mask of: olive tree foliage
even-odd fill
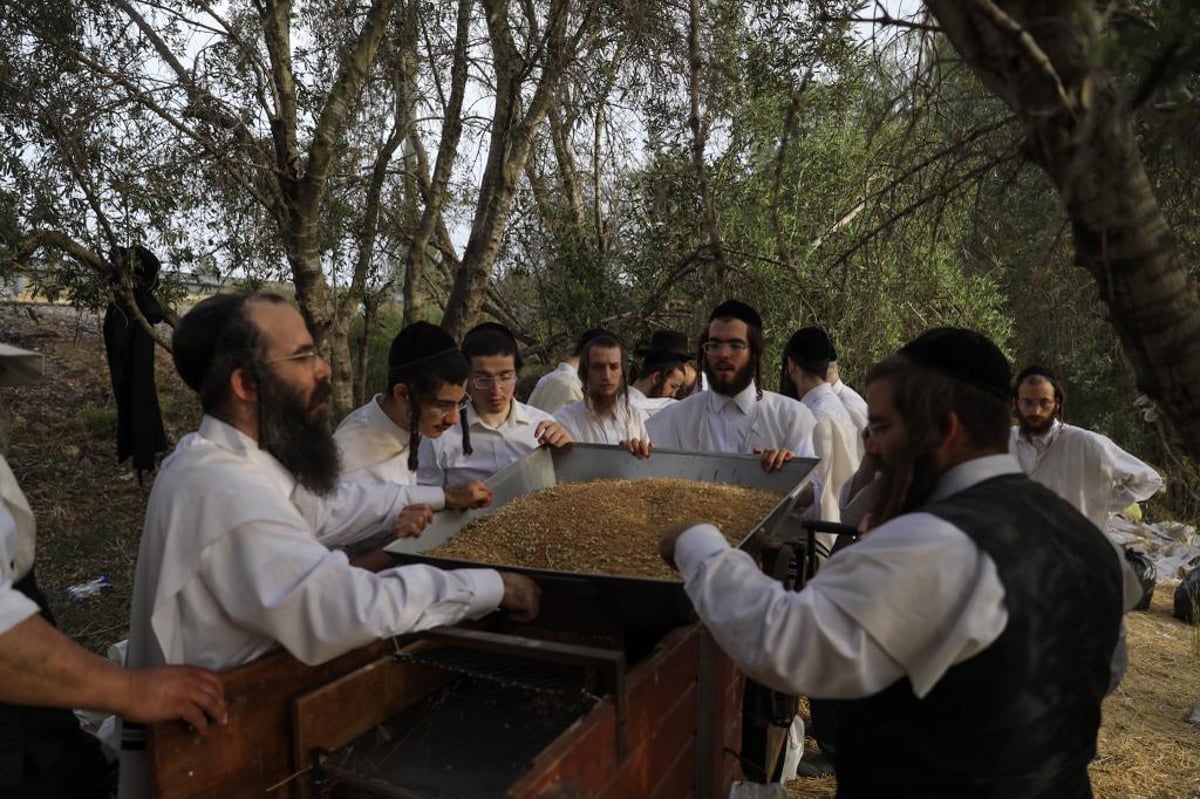
[[[1200,454],[1200,295],[1186,265],[1188,260],[1160,205],[1136,136],[1139,106],[1161,91],[1160,101],[1174,102],[1190,94],[1181,78],[1195,65],[1175,60],[1195,37],[1195,13],[1184,3],[1155,11],[1134,3],[1101,7],[1087,2],[1043,4],[986,0],[951,4],[930,0],[927,4],[952,44],[984,85],[1018,116],[1027,156],[1044,173],[1059,196],[1069,224],[1074,261],[1090,273],[1139,388],[1160,406],[1193,459]],[[1120,34],[1131,18],[1140,31],[1168,19],[1174,24],[1155,37],[1164,45],[1148,69],[1134,71],[1133,91],[1122,90],[1121,69],[1130,67]]]

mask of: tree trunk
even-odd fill
[[[570,0],[553,0],[549,5],[539,81],[525,110],[522,100],[522,77],[528,73],[530,65],[524,61],[513,42],[508,20],[508,4],[500,0],[484,0],[494,57],[497,92],[488,155],[470,236],[448,300],[442,326],[455,337],[459,337],[478,319],[517,186],[517,179],[530,155],[535,137],[553,102],[557,99],[561,77],[568,59],[566,29]]]
[[[1093,275],[1141,390],[1158,403],[1193,458],[1200,458],[1200,295],[1181,262],[1177,242],[1164,219],[1143,166],[1133,130],[1131,110],[1120,101],[1112,76],[1101,70],[1094,5],[1085,2],[1059,3],[927,0],[952,43],[983,82],[1017,113],[1024,127],[1033,160],[1041,166],[1058,190],[1072,227],[1077,262]]]

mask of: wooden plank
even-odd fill
[[[295,700],[293,716],[294,741],[293,761],[301,770],[311,765],[315,750],[334,751],[450,682],[456,676],[447,670],[396,661],[392,656],[385,656],[335,680]]]
[[[307,666],[284,652],[272,653],[221,676],[230,720],[226,727],[211,727],[206,738],[200,739],[183,722],[173,721],[148,726],[148,760],[151,764],[151,787],[153,795],[174,799],[205,797],[231,799],[292,796],[290,783],[268,790],[294,774],[292,758],[292,704],[295,698],[379,658],[394,647],[390,641],[377,641],[317,667]]]
[[[693,794],[694,765],[697,754],[694,741],[690,740],[684,748],[678,752],[673,762],[669,763],[659,781],[647,795],[649,799],[673,799]],[[713,796],[724,797],[728,795],[728,786],[714,785]]]
[[[667,711],[656,718],[641,737],[641,742],[620,765],[618,770],[596,795],[602,799],[622,799],[648,796],[662,777],[663,769],[675,761],[682,751],[694,748],[697,704],[697,691],[694,682],[682,694],[678,695]]]
[[[507,795],[511,797],[539,797],[550,791],[557,793],[581,789],[588,795],[595,795],[621,767],[615,748],[616,713],[612,701],[607,699],[582,720],[569,728],[534,760],[526,774],[511,787]],[[694,686],[696,647],[699,624],[671,631],[653,655],[630,672],[626,682],[626,706],[629,714],[626,731],[628,748],[634,751],[650,737],[664,714],[677,705],[680,696]]]

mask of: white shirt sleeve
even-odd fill
[[[0,502],[0,636],[40,611],[35,603],[13,587],[13,573],[11,567],[11,559],[15,556],[17,537],[16,521],[6,507]]]
[[[1152,467],[1122,449],[1106,437],[1100,437],[1112,482],[1111,501],[1108,508],[1108,512],[1117,512],[1134,503],[1147,499],[1163,487],[1163,479]]]
[[[431,628],[485,615],[495,609],[503,597],[503,584],[498,573],[488,568],[445,571],[423,565],[409,565],[375,573],[351,567],[343,553],[329,550],[312,539],[311,534],[287,523],[262,520],[238,527],[205,549],[198,574],[223,610],[235,623],[264,637],[275,639],[303,663],[318,664],[378,638]]]
[[[942,520],[923,514],[912,514],[880,527],[854,546],[829,559],[803,591],[792,592],[762,573],[747,554],[730,548],[716,527],[701,524],[686,532],[677,543],[676,560],[696,610],[723,649],[753,678],[776,689],[823,698],[856,698],[876,693],[906,675],[920,697],[928,693],[948,668],[982,651],[1001,634],[1007,622],[1004,593],[993,562],[963,533]]]
[[[442,510],[445,505],[443,488],[432,486],[404,485],[379,481],[341,481],[331,495],[324,497],[308,497],[309,508],[302,507],[302,511],[312,524],[318,540],[327,547],[347,546],[372,537],[391,528],[401,510],[407,505],[423,503],[432,505],[434,510]]]

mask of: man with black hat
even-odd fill
[[[696,357],[689,351],[687,335],[676,331],[658,330],[652,333],[649,345],[635,350],[635,355],[643,360],[628,388],[631,403],[645,411],[648,416],[673,403],[687,380],[686,370],[688,363]]]
[[[277,294],[220,295],[204,300],[183,317],[173,336],[173,357],[183,381],[199,393],[205,414],[197,432],[185,437],[164,462],[150,494],[138,558],[131,615],[128,663],[139,666],[185,663],[226,670],[281,646],[305,663],[319,664],[378,638],[451,624],[505,607],[518,619],[531,619],[538,611],[538,588],[527,578],[490,569],[440,570],[420,564],[374,572],[352,567],[343,552],[324,547],[291,499],[297,482],[319,497],[338,488],[338,448],[327,428],[330,369],[318,352],[301,315]],[[122,738],[122,799],[145,795],[145,731],[125,725]]]
[[[403,328],[394,338],[389,350],[387,393],[377,394],[369,402],[347,415],[334,433],[341,455],[344,480],[372,482],[379,481],[413,486],[414,492],[422,492],[417,502],[428,503],[432,510],[476,508],[491,502],[491,490],[477,480],[444,489],[440,486],[417,487],[421,438],[436,439],[458,424],[462,413],[470,403],[465,390],[470,367],[450,334],[432,323],[420,321]]]
[[[1008,450],[1010,371],[1001,351],[972,330],[942,328],[925,333],[873,369],[867,380],[871,436],[869,444],[881,462],[883,485],[871,532],[827,562],[801,592],[789,592],[760,572],[752,557],[730,548],[715,526],[683,525],[664,536],[661,552],[679,571],[701,618],[725,651],[752,677],[775,687],[839,701],[835,758],[839,797],[1089,797],[1087,765],[1095,753],[1101,703],[1124,669],[1121,614],[1140,598],[1140,586],[1110,543],[1075,509],[1024,475]]]
[[[704,355],[703,368],[709,387],[663,409],[648,420],[647,431],[655,447],[708,452],[755,453],[762,455],[764,469],[776,469],[796,455],[813,455],[811,436],[817,420],[799,401],[762,389],[762,360],[765,349],[761,317],[751,306],[736,300],[729,300],[717,306],[711,314],[703,346]]]
[[[1104,435],[1063,422],[1064,390],[1059,378],[1045,367],[1030,366],[1018,375],[1012,393],[1013,410],[1019,422],[1012,429],[1011,448],[1025,473],[1066,500],[1101,529],[1105,528],[1109,515],[1148,498],[1161,489],[1164,480],[1152,467],[1122,449]]]
[[[422,439],[418,470],[418,482],[424,485],[442,486],[484,480],[540,446],[563,447],[572,441],[567,430],[548,413],[515,400],[514,392],[522,363],[516,339],[508,328],[494,322],[484,322],[465,333],[461,349],[470,367],[468,382],[471,403],[461,414],[459,425],[444,435]]]
[[[585,346],[590,339],[597,335],[609,332],[601,328],[592,328],[585,331],[580,335],[570,356],[558,364],[556,368],[539,379],[528,399],[528,404],[552,414],[564,406],[582,399],[584,395],[583,384],[578,374],[579,363]]]
[[[812,502],[813,514],[825,521],[840,521],[839,494],[841,488],[853,475],[859,464],[861,439],[848,412],[827,381],[828,368],[833,354],[833,346],[825,330],[817,325],[797,329],[784,348],[781,366],[780,393],[798,400],[810,410],[818,421],[813,434],[813,448],[819,460],[815,481],[821,490],[820,495],[805,502]],[[826,546],[832,546],[832,536],[822,539]]]
[[[208,670],[190,667],[126,670],[86,650],[59,632],[34,574],[35,518],[5,458],[0,454],[0,794],[8,799],[108,799],[110,769],[96,739],[82,730],[70,707],[112,712],[144,723],[183,718],[204,734],[210,718],[224,724],[227,720],[219,677]],[[0,386],[25,385],[41,378],[44,362],[41,355],[0,343]]]

